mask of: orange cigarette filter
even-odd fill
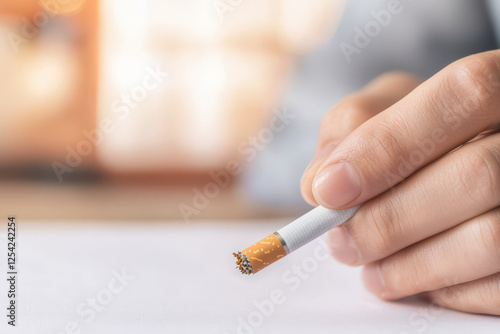
[[[287,255],[287,253],[282,243],[274,233],[256,243],[241,252],[235,253],[232,254],[238,259],[236,263],[240,271],[244,274],[254,274]]]
[[[344,210],[332,210],[319,206],[310,211],[277,231],[242,251],[233,254],[237,259],[237,268],[244,274],[254,274],[310,242],[336,226],[340,225],[352,217],[360,207],[358,206]]]

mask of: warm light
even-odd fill
[[[45,118],[48,112],[68,112],[62,107],[74,96],[78,82],[74,79],[78,77],[77,68],[73,55],[62,49],[41,53],[35,57],[31,57],[23,66],[21,79],[22,89],[26,98],[19,104],[27,107],[20,110],[30,111],[30,117],[35,117],[38,112],[45,112],[40,117]]]
[[[100,119],[112,118],[115,128],[97,149],[102,163],[108,168],[115,170],[174,169],[181,170],[213,169],[226,164],[228,157],[242,158],[236,155],[239,144],[264,124],[277,100],[287,72],[295,56],[316,44],[331,32],[334,19],[343,0],[318,0],[312,4],[309,0],[279,0],[227,1],[230,7],[222,17],[215,7],[216,1],[198,0],[101,0],[101,59],[99,115]],[[114,111],[117,99],[141,84],[148,66],[159,67],[170,75],[166,83],[148,94],[147,98],[136,105],[127,117],[121,118]]]
[[[40,2],[43,7],[47,10],[55,14],[66,15],[73,15],[81,11],[84,5],[86,0],[41,0]]]
[[[227,118],[224,98],[228,98],[223,93],[228,90],[226,79],[226,70],[224,64],[223,54],[219,51],[212,51],[202,55],[199,55],[190,68],[185,79],[187,84],[186,99],[189,104],[186,114],[184,126],[186,130],[181,142],[185,148],[195,159],[196,164],[205,165],[211,165],[223,159],[226,151],[228,128],[232,125],[223,123]]]

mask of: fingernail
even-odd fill
[[[355,200],[361,194],[361,186],[359,177],[357,173],[351,165],[345,162],[340,162],[327,167],[318,174],[315,179],[314,182],[313,190],[316,200],[322,205],[329,208],[336,208],[341,207]]]
[[[335,259],[342,263],[349,264],[354,264],[358,261],[359,257],[359,251],[350,235],[344,226],[338,226],[330,231],[328,235],[328,243],[330,251]]]
[[[372,263],[365,266],[362,273],[362,279],[367,290],[373,294],[383,298],[385,297],[386,286],[380,270],[380,265],[377,263]]]

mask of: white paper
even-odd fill
[[[415,299],[392,303],[380,301],[363,290],[358,269],[338,264],[330,258],[319,242],[315,241],[254,276],[243,276],[237,269],[231,252],[243,249],[287,223],[283,221],[257,222],[206,222],[193,224],[124,222],[109,223],[99,222],[67,223],[24,222],[18,217],[19,300],[18,326],[14,331],[6,325],[6,315],[1,316],[0,333],[122,333],[288,333],[463,333],[500,332],[499,317],[472,315],[433,307]],[[280,296],[279,303],[260,312],[255,304],[270,299],[271,294]],[[134,279],[129,280],[120,292],[113,293],[120,285],[113,277],[122,270]],[[0,285],[0,302],[6,305],[6,281],[2,279]],[[4,234],[0,242],[0,262],[6,258],[6,240]],[[293,265],[302,267],[303,277],[299,277],[291,271]],[[87,298],[95,298],[99,311],[91,309]],[[251,325],[240,325],[241,320],[248,324],[249,316]]]

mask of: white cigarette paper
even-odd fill
[[[335,227],[347,221],[356,213],[360,206],[361,205],[345,210],[331,210],[320,206],[310,211],[296,220],[256,243],[241,252],[233,253],[237,260],[237,268],[244,274],[254,274],[320,236]]]
[[[332,210],[319,206],[277,231],[286,244],[287,255],[312,241],[333,228],[347,221],[356,213],[360,206],[358,206],[345,210]]]

